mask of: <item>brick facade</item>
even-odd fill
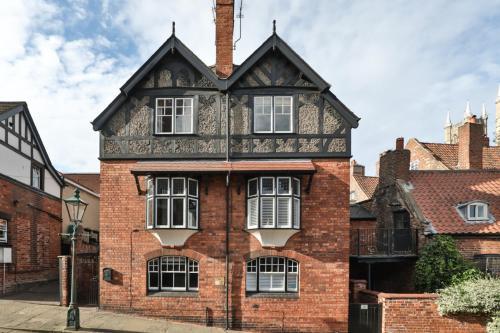
[[[268,330],[318,332],[347,332],[348,297],[349,223],[348,203],[349,181],[349,161],[345,159],[313,161],[318,173],[314,175],[309,193],[305,192],[306,182],[302,182],[302,208],[301,231],[292,237],[283,248],[262,248],[258,240],[246,232],[245,202],[245,185],[238,194],[238,177],[231,176],[230,206],[229,265],[229,319],[234,328]],[[217,325],[223,325],[225,318],[225,273],[226,201],[225,175],[211,176],[200,181],[200,231],[189,238],[182,248],[162,248],[158,240],[145,230],[145,197],[138,195],[134,178],[129,172],[133,162],[123,161],[101,161],[101,250],[100,265],[101,269],[100,306],[105,309],[131,311],[145,315]],[[245,290],[245,260],[263,255],[279,255],[297,260],[300,266],[298,295],[257,295],[247,296]],[[199,291],[195,293],[158,296],[148,296],[146,282],[146,264],[149,259],[168,254],[186,256],[199,261]],[[102,268],[113,268],[113,282],[103,282],[102,276]],[[203,189],[208,178],[208,195]]]
[[[460,237],[456,236],[455,238],[458,248],[464,257],[468,259],[474,259],[474,255],[491,254],[500,254],[500,236],[496,235],[496,236],[493,235],[489,237]]]
[[[8,236],[7,243],[0,243],[0,246],[8,246],[12,248],[12,264],[7,264],[6,281],[3,281],[3,274],[0,274],[0,294],[5,286],[6,293],[18,290],[29,284],[57,279],[58,273],[58,261],[57,257],[60,253],[61,211],[61,203],[59,199],[12,180],[0,176],[0,211],[3,215],[8,216]]]

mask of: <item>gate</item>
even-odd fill
[[[378,304],[364,304],[354,303],[349,305],[349,333],[381,333],[381,306]]]
[[[96,306],[98,305],[99,285],[99,258],[98,254],[92,253],[83,253],[77,255],[77,264],[76,266],[78,270],[78,287],[77,291],[78,295],[78,303],[83,305]]]

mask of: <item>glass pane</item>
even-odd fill
[[[300,180],[296,178],[293,178],[293,194],[297,196],[301,195],[300,194]]]
[[[271,274],[269,273],[262,273],[262,271],[259,275],[259,290],[262,291],[267,291],[271,290]]]
[[[248,273],[247,271],[246,278],[246,290],[249,291],[256,291],[257,287],[257,274],[255,273]]]
[[[262,177],[261,180],[261,194],[266,195],[274,194],[274,178],[270,177]]]
[[[171,115],[158,115],[156,120],[157,122],[157,133],[172,133],[172,119],[173,119]]]
[[[185,288],[186,286],[186,273],[174,273],[174,287],[177,288]]]
[[[485,217],[484,210],[484,206],[482,205],[477,205],[477,216],[478,218],[482,218]]]
[[[185,193],[185,179],[183,178],[172,178],[172,194],[175,195],[184,195]]]
[[[152,289],[157,289],[159,286],[159,273],[157,272],[150,272],[149,275],[149,288]]]
[[[172,201],[172,226],[184,226],[184,203],[185,199],[183,198],[173,198]]]
[[[256,178],[248,181],[248,196],[253,196],[258,194],[258,179]]]
[[[198,195],[198,181],[194,179],[189,179],[188,182],[188,193],[190,196],[194,196],[197,197]]]
[[[261,198],[261,227],[273,227],[274,225],[274,198],[270,197],[272,198]]]
[[[173,288],[174,284],[173,282],[174,280],[174,274],[172,273],[168,273],[162,272],[162,288]]]
[[[257,132],[272,132],[272,96],[266,96],[264,97],[254,97],[254,130]]]
[[[277,179],[278,184],[277,188],[278,192],[278,195],[289,195],[291,190],[290,182],[290,178],[286,177],[285,178],[279,177]]]
[[[296,228],[300,228],[300,199],[294,198],[293,215],[293,227]]]
[[[148,199],[147,200],[146,214],[147,218],[147,227],[153,227],[154,221],[154,204],[153,206],[154,200],[152,197]]]
[[[198,225],[198,221],[197,223],[198,217],[198,200],[193,199],[189,199],[188,202],[188,227],[192,228],[196,228]]]
[[[157,178],[156,194],[161,195],[167,195],[169,192],[169,179],[167,178]]]
[[[156,201],[156,225],[159,226],[168,226],[169,216],[168,212],[169,200],[168,198],[157,198]]]
[[[189,289],[198,289],[198,273],[189,273]]]
[[[275,291],[284,291],[285,289],[285,273],[280,273],[282,274],[273,274],[271,277],[271,289]]]
[[[287,290],[290,291],[297,291],[298,287],[298,275],[295,273],[291,274],[289,273],[287,277]]]

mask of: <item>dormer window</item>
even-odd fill
[[[488,204],[484,202],[478,201],[473,201],[458,205],[456,208],[458,212],[464,220],[465,222],[472,223],[491,223],[495,221],[494,217],[490,213]]]
[[[155,123],[155,134],[193,134],[193,98],[186,98],[156,98]]]
[[[472,203],[467,206],[467,216],[468,220],[476,221],[477,220],[487,220],[488,218],[488,205],[484,203]]]
[[[293,133],[293,100],[292,96],[258,96],[254,98],[254,133]]]

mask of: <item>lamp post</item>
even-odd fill
[[[80,199],[80,191],[76,189],[73,196],[65,199],[64,201],[70,220],[73,225],[73,228],[71,236],[72,251],[71,268],[71,287],[70,302],[67,314],[67,320],[66,329],[73,330],[78,330],[80,327],[79,309],[76,300],[77,296],[76,291],[76,238],[79,225],[82,223],[83,216],[88,205],[87,203]]]

